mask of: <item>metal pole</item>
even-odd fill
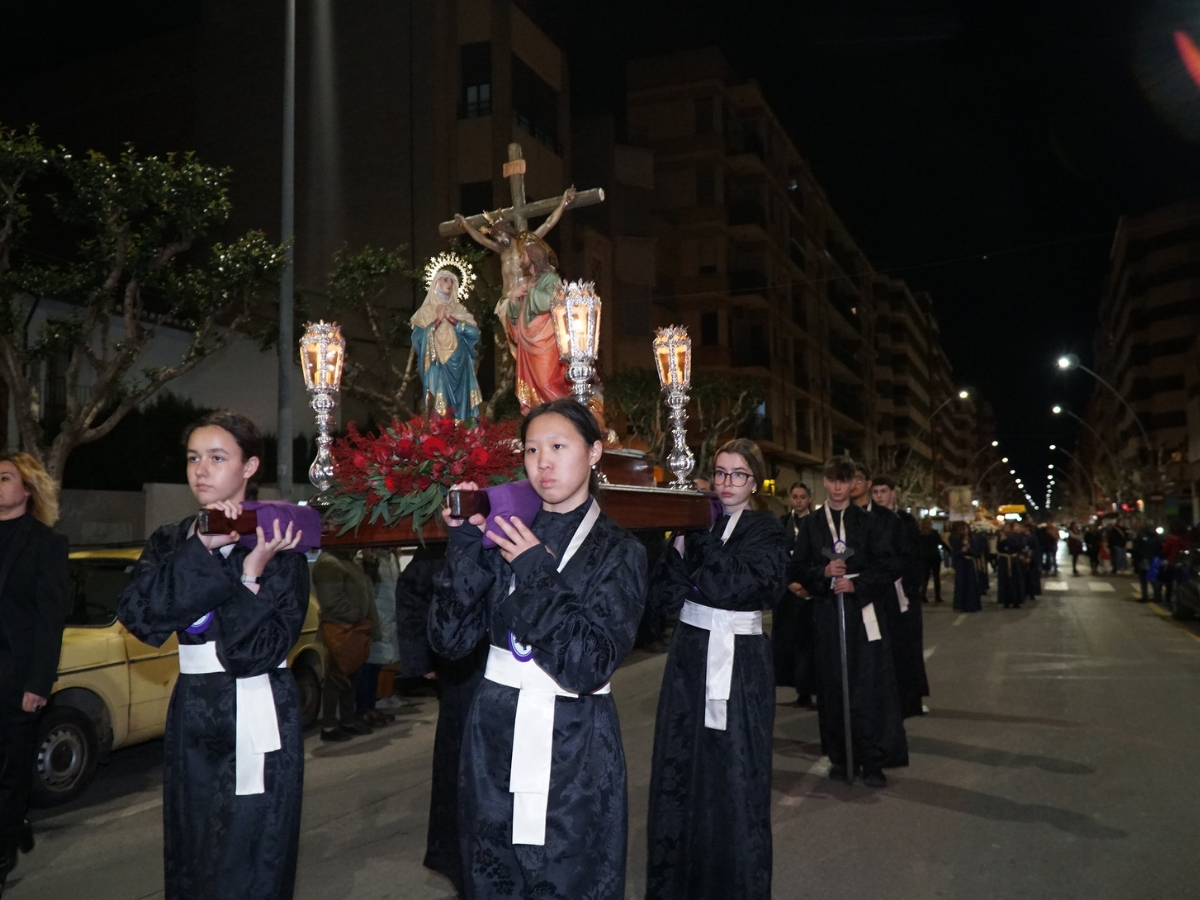
[[[1089,374],[1108,389],[1125,407],[1129,411],[1142,434],[1148,453],[1148,462],[1151,466],[1155,466],[1154,452],[1147,432],[1140,420],[1139,416],[1126,399],[1116,388],[1094,371],[1080,363],[1076,362],[1073,367],[1081,369]]]
[[[281,238],[286,244],[286,261],[280,284],[278,348],[277,483],[280,496],[285,499],[291,499],[293,477],[293,430],[290,383],[295,352],[293,324],[294,281],[295,121],[295,70],[296,0],[287,0],[285,35],[282,170]]]
[[[926,419],[914,438],[910,442],[909,449],[901,468],[902,469],[906,467],[911,458],[916,442],[924,432],[939,411],[959,396],[955,394],[945,400],[937,407],[933,411]],[[931,460],[936,457],[936,448],[933,448]]]
[[[1072,417],[1090,432],[1096,439],[1098,443],[1107,455],[1113,467],[1114,473],[1117,479],[1117,485],[1118,502],[1121,502],[1121,484],[1123,480],[1123,476],[1117,460],[1114,454],[1098,431],[1091,426],[1083,419],[1064,407],[1060,407],[1062,412]]]
[[[840,656],[843,710],[844,720],[844,735],[846,758],[846,779],[848,784],[854,784],[854,767],[852,741],[851,706],[848,670],[848,653],[845,602],[844,594],[838,593],[837,598],[839,618]]]

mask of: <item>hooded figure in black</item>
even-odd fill
[[[438,692],[438,718],[435,737],[426,856],[422,864],[450,879],[461,897],[465,892],[458,823],[458,762],[467,715],[486,664],[488,641],[482,638],[474,650],[461,659],[451,660],[433,653],[428,636],[428,615],[433,596],[433,579],[445,566],[445,545],[430,545],[420,548],[398,578],[396,586],[397,629],[399,642],[401,673],[406,678],[434,677]]]
[[[291,529],[265,536],[260,526],[253,551],[237,542],[237,534],[208,536],[194,534],[195,516],[157,530],[148,541],[118,608],[119,619],[139,639],[157,648],[175,633],[179,639],[181,672],[171,698],[166,725],[163,772],[165,891],[166,900],[206,900],[212,898],[271,900],[293,897],[303,783],[303,739],[296,683],[283,664],[299,636],[308,607],[309,583],[306,556],[294,550],[302,536]],[[261,458],[262,442],[252,422],[234,413],[214,413],[189,431],[187,477],[199,503],[235,518]],[[237,744],[239,716],[246,714],[243,725],[262,724],[273,709],[277,727],[255,735],[262,750],[239,754]],[[253,692],[267,706],[257,709],[245,700]]]
[[[645,550],[637,540],[602,514],[590,492],[590,468],[603,450],[599,428],[589,411],[572,399],[560,399],[531,410],[522,428],[526,471],[543,504],[532,523],[498,517],[487,533],[497,548],[482,547],[484,516],[474,516],[466,522],[444,516],[452,528],[445,569],[435,579],[428,628],[433,651],[452,660],[472,654],[481,639],[490,639],[488,664],[467,716],[459,759],[458,820],[466,897],[622,900],[625,895],[627,824],[626,770],[616,707],[607,683],[632,647],[646,597]]]
[[[834,457],[825,464],[824,483],[829,500],[805,520],[792,560],[792,575],[816,597],[816,616],[820,730],[823,748],[831,760],[830,778],[847,778],[837,592],[845,595],[847,649],[853,748],[856,767],[861,765],[865,785],[885,786],[882,767],[907,765],[908,756],[888,632],[888,617],[878,611],[882,603],[894,598],[894,583],[903,571],[891,542],[891,531],[880,516],[874,516],[849,501],[855,465],[845,457]],[[841,540],[854,553],[843,562],[832,561],[822,551],[832,551]]]
[[[716,453],[713,485],[724,511],[710,530],[675,538],[657,564],[650,601],[680,616],[666,660],[656,722],[648,825],[647,900],[699,900],[734,897],[753,900],[771,897],[772,847],[770,812],[775,687],[770,639],[762,631],[762,610],[774,607],[786,585],[788,546],[783,528],[771,514],[747,508],[766,471],[761,452],[751,440],[726,442]]]
[[[902,715],[906,718],[924,713],[923,699],[930,693],[924,660],[922,606],[920,596],[923,574],[922,553],[919,526],[910,512],[897,508],[897,493],[895,480],[888,475],[873,478],[872,497],[875,507],[893,511],[898,524],[894,532],[898,556],[903,570],[899,585],[904,597],[897,591],[895,604],[887,603],[891,630],[891,649],[895,666]]]

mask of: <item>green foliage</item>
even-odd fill
[[[669,411],[666,407],[658,376],[650,367],[622,371],[606,376],[604,383],[604,395],[607,417],[611,420],[614,413],[622,413],[625,417],[629,438],[635,438],[645,443],[655,460],[664,461],[667,450],[666,443],[670,427]]]
[[[81,155],[42,146],[34,131],[22,132],[0,126],[0,374],[13,392],[15,414],[23,448],[42,460],[53,476],[59,476],[73,447],[107,435],[126,414],[228,341],[230,333],[248,324],[263,289],[278,278],[285,263],[285,248],[270,243],[262,232],[252,231],[229,242],[197,246],[230,218],[226,170],[203,165],[190,152],[144,157],[129,145],[115,160],[93,150]],[[66,410],[52,444],[43,433],[43,400],[39,389],[40,361],[53,357],[64,360]],[[138,358],[160,325],[189,330],[193,339],[178,360],[162,366],[137,368]],[[47,297],[71,304],[74,310],[63,319],[32,327],[39,302]],[[48,263],[49,253],[29,243],[35,233],[73,241],[67,250],[51,245],[58,262]],[[36,188],[48,203],[30,201]]]

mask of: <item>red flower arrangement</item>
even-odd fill
[[[439,512],[451,485],[464,481],[473,481],[482,487],[519,479],[524,475],[516,422],[492,423],[482,417],[464,422],[434,415],[393,422],[375,435],[360,433],[353,422],[347,426],[347,435],[332,442],[334,477],[332,487],[314,500],[326,506],[325,517],[340,528],[339,535],[356,528],[366,518],[372,525],[382,517],[389,526],[410,515],[419,536],[422,525]]]

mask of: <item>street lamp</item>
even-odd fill
[[[1142,435],[1147,449],[1149,462],[1154,465],[1154,454],[1148,434],[1142,424],[1139,416],[1126,399],[1117,389],[1093,370],[1083,365],[1075,354],[1067,354],[1057,359],[1057,364],[1060,370],[1065,371],[1075,368],[1079,369],[1089,374],[1105,387],[1119,400],[1132,416]]]
[[[916,442],[921,436],[937,414],[941,410],[955,399],[968,399],[970,395],[969,391],[965,389],[961,389],[956,396],[949,397],[936,407],[926,419],[914,437],[909,444],[909,449],[901,468],[905,468],[911,459]]]
[[[1094,436],[1099,444],[1104,450],[1110,460],[1119,486],[1123,480],[1121,470],[1115,456],[1101,435],[1083,419],[1060,405],[1052,406],[1052,412],[1057,415],[1065,414],[1076,420]],[[1118,486],[1118,501],[1120,498],[1120,490]]]
[[[1049,450],[1056,450],[1065,454],[1076,463],[1076,469],[1086,478],[1091,486],[1092,492],[1091,497],[1094,504],[1099,496],[1096,484],[1088,471],[1087,471],[1082,462],[1077,456],[1064,448],[1059,448],[1054,443],[1049,446]],[[1080,484],[1076,481],[1076,487],[1081,488]],[[1073,476],[1074,470],[1071,470]]]

